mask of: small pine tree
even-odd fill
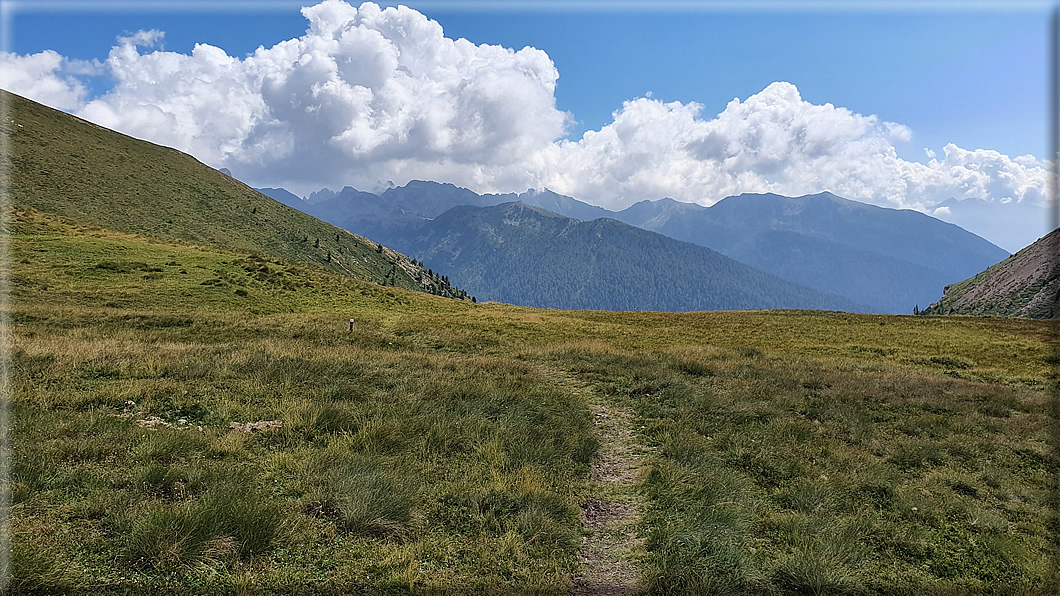
[[[330,263],[332,260],[332,254],[331,250],[328,250],[327,255],[325,261],[326,262]]]
[[[317,248],[321,247],[320,246],[319,239],[318,237],[315,241],[314,247]]]
[[[476,299],[475,296],[472,296],[471,299],[472,302],[475,303],[478,301]]]
[[[919,315],[920,313],[920,311],[917,303],[914,307],[913,312],[914,315]]]

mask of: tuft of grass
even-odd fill
[[[815,544],[800,549],[782,559],[772,577],[772,583],[783,592],[820,596],[864,593],[863,580],[849,565],[849,558],[844,552],[838,551],[836,545],[826,545]]]
[[[335,517],[337,528],[352,535],[394,539],[404,539],[410,530],[409,525],[415,496],[408,486],[399,480],[383,473],[379,465],[360,458],[353,458],[333,467],[324,486],[322,507]]]
[[[745,358],[760,358],[763,354],[759,349],[751,347],[743,347],[738,350],[740,355]]]
[[[56,593],[65,592],[74,588],[80,583],[81,579],[68,562],[58,559],[55,554],[41,545],[22,540],[17,535],[11,543],[10,558],[10,576],[8,588],[12,593]]]
[[[283,535],[284,512],[252,487],[232,483],[208,490],[199,498],[191,502],[162,506],[132,521],[126,547],[127,557],[137,564],[163,570],[189,566],[208,559],[246,558],[266,554]]]
[[[696,377],[712,377],[716,375],[715,371],[707,365],[701,362],[690,360],[684,360],[676,363],[676,369],[686,374]]]
[[[954,369],[965,370],[974,368],[976,366],[975,362],[969,359],[958,356],[934,356],[929,359],[931,363],[949,369]]]

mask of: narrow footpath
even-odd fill
[[[642,498],[635,489],[639,466],[644,456],[633,446],[632,413],[604,403],[597,395],[590,395],[590,402],[595,418],[594,422],[600,443],[598,457],[591,470],[591,496],[582,506],[582,522],[585,532],[579,555],[582,565],[580,574],[575,577],[572,593],[578,595],[619,595],[632,594],[638,591],[636,559],[643,550],[642,541],[638,539],[636,529],[642,507]]]

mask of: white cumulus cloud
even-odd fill
[[[149,47],[154,47],[160,44],[164,38],[165,32],[153,29],[151,30],[141,30],[128,36],[118,36],[117,41],[122,45],[128,45]]]
[[[694,103],[666,102],[646,97],[626,102],[609,124],[574,141],[561,141],[535,154],[527,178],[535,184],[612,208],[621,208],[637,200],[667,197],[709,205],[724,197],[743,192],[774,192],[792,196],[828,190],[842,196],[890,207],[925,209],[951,197],[1039,203],[1044,202],[1047,167],[1030,156],[1012,158],[991,150],[966,150],[951,144],[944,147],[941,161],[932,151],[927,164],[903,160],[897,156],[896,144],[911,140],[909,128],[828,104],[816,105],[802,99],[795,85],[779,81],[743,101],[735,98],[721,113],[710,119],[701,118],[702,107]],[[514,183],[520,173],[510,172]]]
[[[223,50],[206,44],[197,44],[190,55],[160,51],[141,54],[138,45],[159,40],[159,35],[139,34],[121,38],[104,63],[114,82],[113,90],[81,107],[77,114],[103,126],[185,151],[212,165],[223,166],[234,157],[254,151],[249,134],[266,117],[267,109],[259,91],[250,87],[245,62],[228,56]]]
[[[81,106],[87,94],[86,86],[76,77],[94,74],[98,69],[98,65],[82,61],[70,60],[51,50],[46,50],[38,53],[20,56],[12,53],[0,52],[0,87],[14,93],[55,108],[65,110],[72,110]]]
[[[102,125],[187,151],[212,165],[227,167],[244,179],[313,189],[326,184],[371,184],[381,179],[457,176],[460,182],[471,184],[488,168],[515,163],[563,135],[570,116],[556,108],[554,94],[558,73],[546,53],[529,47],[518,51],[446,38],[440,24],[405,6],[384,9],[370,2],[355,7],[338,0],[327,1],[301,10],[310,24],[304,36],[261,49],[244,58],[228,56],[222,49],[199,43],[190,55],[161,51],[141,52],[140,47],[160,41],[161,32],[143,32],[120,38],[104,64],[116,82],[112,90],[81,108],[79,114]]]

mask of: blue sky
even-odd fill
[[[440,22],[447,36],[518,49],[529,45],[546,51],[561,73],[556,93],[559,108],[571,112],[577,121],[572,135],[605,125],[621,102],[649,93],[665,101],[696,101],[715,114],[733,97],[747,97],[775,81],[792,81],[809,102],[834,104],[911,127],[915,140],[898,148],[907,159],[924,159],[923,147],[939,149],[949,141],[968,148],[990,148],[1012,155],[1031,154],[1043,159],[1046,153],[1048,5],[1021,5],[1005,10],[1001,2],[974,10],[967,7],[923,9],[878,3],[864,10],[844,10],[839,3],[818,6],[797,2],[789,9],[766,3],[763,8],[742,10],[712,2],[691,3],[660,12],[605,2],[590,10],[535,8],[529,3],[505,10],[490,9],[483,3],[401,2]],[[8,50],[23,54],[52,49],[66,56],[88,60],[104,58],[119,35],[153,29],[165,31],[165,50],[189,53],[196,42],[213,44],[238,57],[304,33],[307,24],[296,8],[312,2],[275,3],[256,8],[235,4],[202,11],[201,3],[185,2],[144,12],[137,4],[111,5],[92,1],[55,3],[53,8],[44,3],[19,5]]]
[[[521,50],[525,45],[544,51],[555,66],[554,107],[570,116],[558,134],[545,123],[554,145],[565,142],[582,157],[591,151],[573,147],[586,131],[602,131],[616,122],[613,113],[627,102],[647,97],[660,103],[700,104],[697,119],[708,121],[718,116],[735,97],[744,102],[780,80],[794,85],[800,105],[831,106],[903,126],[906,134],[873,133],[870,139],[906,162],[929,163],[925,147],[941,156],[948,143],[967,151],[993,150],[1009,158],[1030,154],[1040,162],[1047,157],[1047,61],[1050,3],[937,3],[929,4],[876,2],[850,10],[841,3],[752,3],[749,9],[711,2],[671,3],[660,9],[650,3],[582,3],[571,9],[557,3],[520,3],[499,9],[488,3],[407,2],[408,6],[441,24],[445,37]],[[155,29],[165,32],[162,43],[139,49],[141,55],[157,50],[189,56],[197,42],[219,47],[229,56],[242,59],[255,50],[306,35],[307,21],[296,3],[246,4],[170,3],[144,11],[137,3],[45,2],[6,4],[6,49],[19,57],[50,49],[69,60],[105,61],[118,37]],[[561,186],[571,175],[550,171],[525,180],[547,183],[582,199],[615,208],[659,193],[708,204],[723,197],[657,182],[632,184],[634,176],[608,171],[597,177],[614,183],[597,197],[584,185]],[[850,197],[890,206],[926,209],[966,187],[940,190],[938,182],[916,182],[911,189],[931,188],[932,196],[897,199],[892,188]],[[521,183],[511,176],[483,176],[481,162],[476,174],[454,173],[451,180],[481,190],[526,190],[502,186]],[[104,67],[94,76],[78,75],[86,90],[78,106],[114,90],[116,77]],[[286,183],[298,192],[343,182],[335,179],[255,180],[260,185]],[[409,174],[413,166],[390,163],[389,177],[445,177],[446,168],[431,169],[422,176]],[[198,158],[231,167],[239,176],[241,163],[200,148]],[[1028,232],[1001,245],[1011,249],[1042,234],[1037,222],[1027,221]],[[762,175],[780,191],[810,189],[804,177],[790,184]],[[586,169],[622,160],[605,155],[583,165]],[[150,129],[119,121],[134,135]],[[538,151],[535,164],[558,159]],[[536,139],[503,146],[537,146]],[[627,119],[648,117],[630,108]],[[1006,197],[974,197],[1000,203]],[[185,151],[201,146],[189,139]],[[739,187],[728,183],[711,192]],[[850,189],[866,186],[862,179]]]
[[[938,149],[948,142],[1045,157],[1046,21],[1038,14],[820,12],[805,10],[645,14],[533,15],[512,19],[508,14],[462,15],[446,27],[449,34],[516,47],[532,44],[549,52],[561,74],[557,95],[561,106],[575,114],[583,128],[600,128],[621,101],[652,92],[659,99],[700,102],[712,113],[720,112],[732,97],[747,97],[775,81],[793,82],[811,103],[831,103],[907,125],[914,130],[912,158],[923,158],[922,145]]]

